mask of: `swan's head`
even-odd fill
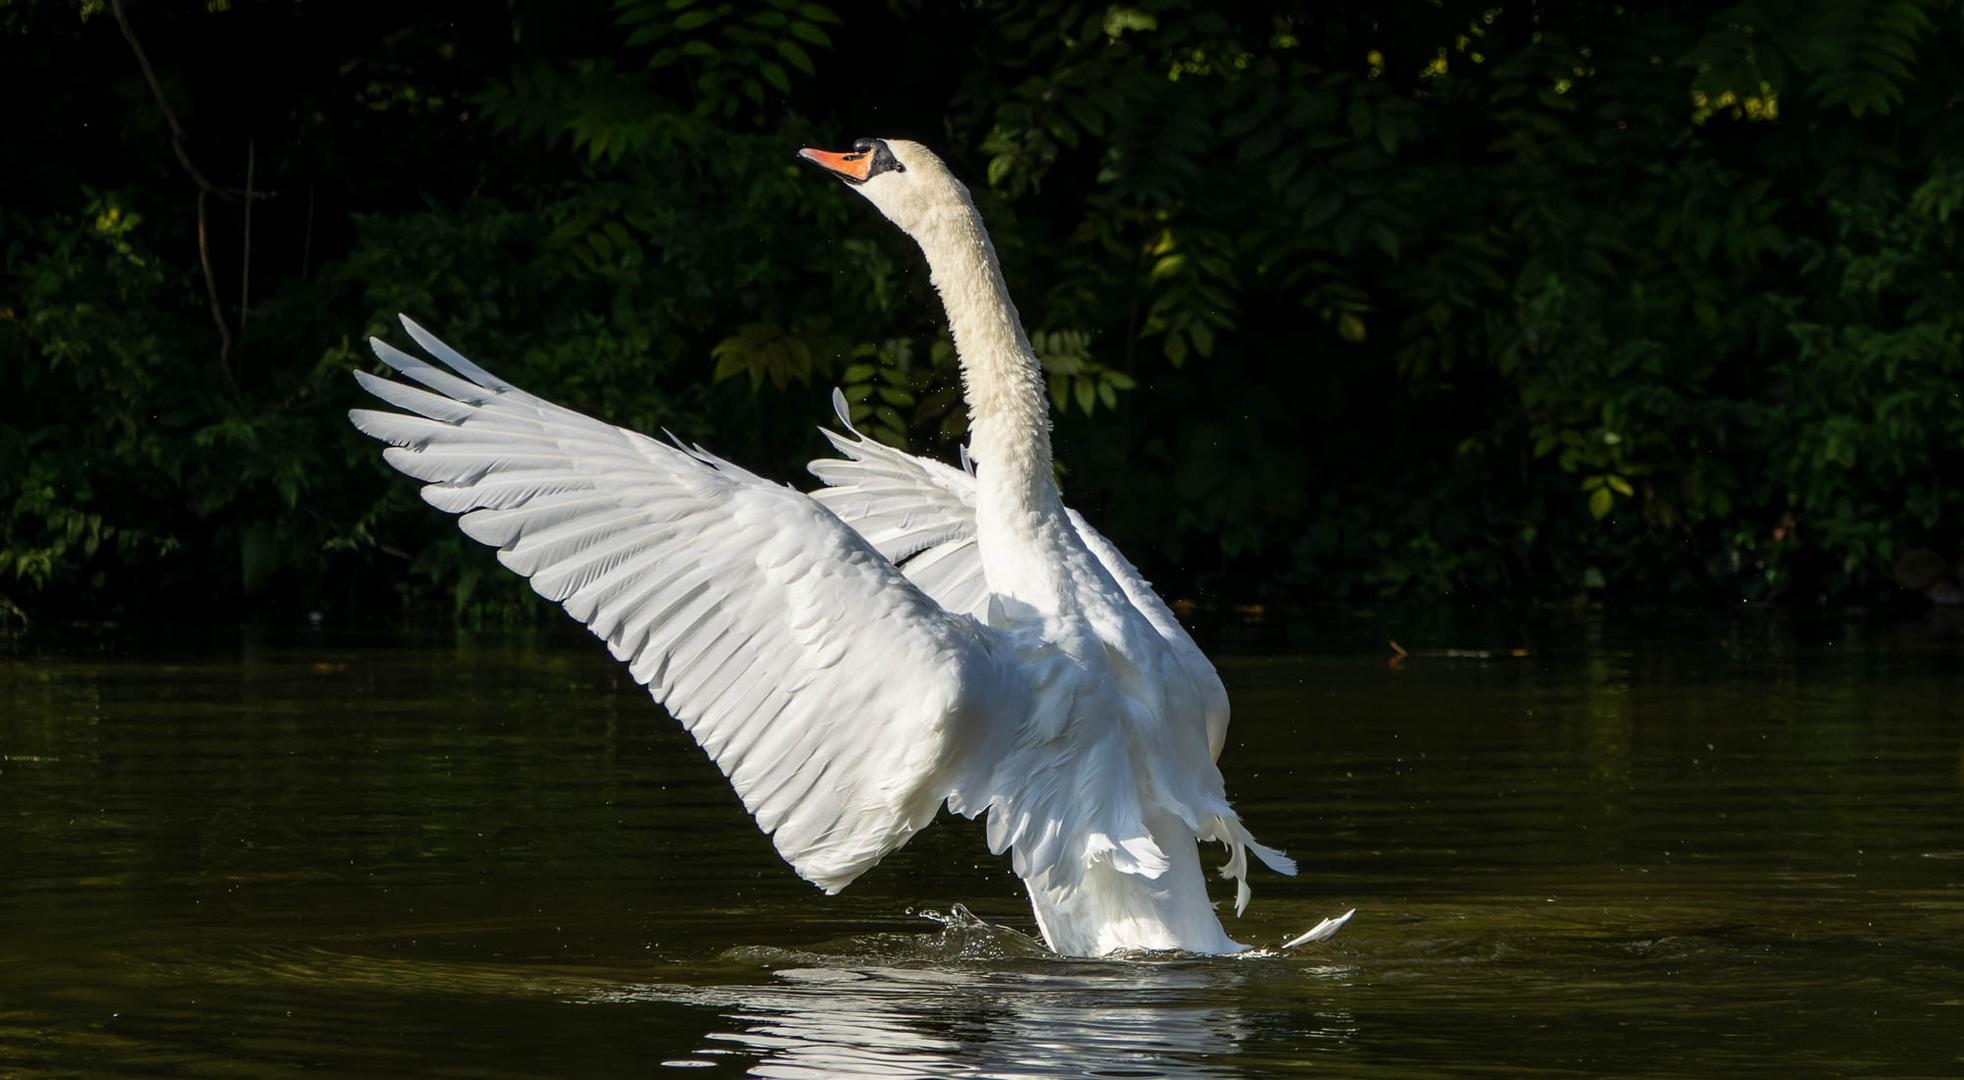
[[[966,212],[972,207],[967,190],[931,151],[917,143],[904,140],[870,138],[857,140],[850,151],[834,152],[810,148],[801,149],[798,156],[833,173],[875,205],[889,219],[911,235],[919,236],[918,229],[938,211],[956,210]]]

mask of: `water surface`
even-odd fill
[[[972,823],[944,819],[839,897],[825,898],[782,865],[705,758],[591,642],[265,632],[193,640],[0,639],[0,1075],[266,1075],[305,1070],[472,1077],[715,1071],[764,1075],[1189,1076],[1442,1073],[1670,1075],[1735,1071],[1951,1076],[1964,1071],[1964,642],[1955,623],[1671,626],[1617,632],[1599,626],[1422,642],[1397,667],[1356,633],[1314,656],[1221,656],[1236,714],[1223,764],[1244,819],[1305,866],[1297,881],[1257,872],[1255,902],[1230,933],[1271,948],[1332,913],[1360,909],[1337,940],[1278,956],[1071,961],[1043,954],[1019,888]]]

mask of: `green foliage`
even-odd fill
[[[810,49],[831,49],[832,41],[824,26],[839,24],[839,17],[826,5],[798,0],[767,0],[760,4],[710,3],[699,0],[616,0],[619,26],[632,29],[625,42],[628,47],[658,46],[645,63],[650,71],[693,61],[698,65],[692,79],[697,112],[729,118],[741,115],[745,108],[766,106],[766,86],[786,95],[793,92],[791,71],[810,77],[818,72]]]
[[[112,20],[51,3],[0,6],[0,32],[45,46],[7,85],[22,92],[52,71],[97,70],[104,91],[25,118],[47,130],[93,115],[99,143],[41,178],[0,223],[0,454],[23,465],[0,473],[0,595],[29,609],[114,610],[144,596],[368,609],[427,604],[479,619],[535,612],[521,584],[424,507],[344,422],[363,331],[393,336],[393,313],[412,313],[510,379],[643,431],[666,428],[791,479],[836,384],[869,436],[949,457],[967,428],[954,354],[917,252],[864,205],[791,155],[865,134],[917,137],[940,150],[975,189],[1046,374],[1073,499],[1171,590],[1351,598],[1505,594],[1714,600],[1888,596],[1890,567],[1914,550],[1964,559],[1964,370],[1958,273],[1964,186],[1957,10],[1938,1],[1764,0],[1709,6],[1276,5],[1230,12],[1186,0],[1090,5],[1052,0],[986,0],[969,6],[626,0],[547,7],[517,0],[497,19],[376,7],[372,41],[341,36],[265,93],[286,112],[225,112],[246,94],[198,56],[274,4],[138,17],[203,168],[228,188],[244,182],[213,161],[253,137],[265,187],[245,318],[239,199],[209,201],[217,297],[207,295],[191,189]],[[308,0],[281,8],[304,29],[346,14]],[[239,337],[221,365],[212,306]]]
[[[0,479],[0,588],[29,596],[65,584],[100,591],[172,578],[215,547],[225,552],[229,579],[217,585],[224,592],[252,591],[266,584],[302,525],[303,503],[334,444],[319,416],[299,408],[239,409],[210,342],[200,331],[162,258],[146,241],[144,220],[125,193],[91,193],[83,212],[33,221],[8,217],[6,263],[15,287],[0,315],[0,394],[11,404],[0,430],[0,455],[21,465]],[[318,373],[306,368],[268,387],[291,402],[318,389]],[[178,361],[195,354],[198,367]]]

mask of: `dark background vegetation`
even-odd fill
[[[531,616],[541,605],[414,493],[345,422],[370,332],[403,340],[391,317],[407,311],[496,371],[545,396],[646,431],[665,426],[784,480],[799,478],[836,383],[874,434],[949,458],[963,427],[951,352],[917,251],[861,201],[792,159],[794,149],[877,134],[926,141],[970,181],[1051,380],[1066,494],[1174,596],[1246,602],[1599,598],[1696,604],[1950,599],[1964,542],[1964,303],[1958,271],[1964,212],[1964,22],[1955,3],[1766,0],[1738,5],[1398,2],[1285,4],[704,0],[0,0],[0,146],[0,609],[31,618],[451,611],[476,620]]]

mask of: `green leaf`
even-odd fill
[[[1369,233],[1375,245],[1388,256],[1394,260],[1398,260],[1400,253],[1400,243],[1395,233],[1383,223],[1373,221],[1369,227]]]
[[[1264,121],[1264,116],[1258,111],[1251,109],[1245,109],[1230,115],[1222,125],[1221,134],[1224,139],[1231,140],[1238,139],[1252,131]]]
[[[1214,345],[1214,335],[1212,329],[1204,322],[1197,320],[1187,325],[1186,331],[1196,351],[1203,357],[1211,356]]]
[[[832,44],[830,37],[820,28],[810,23],[804,22],[793,22],[788,29],[791,34],[811,44],[826,48],[831,48]]]
[[[1176,367],[1181,367],[1188,353],[1188,344],[1184,337],[1175,332],[1168,335],[1164,347],[1164,351],[1169,361]]]
[[[1345,198],[1341,188],[1329,187],[1321,190],[1311,197],[1304,209],[1299,224],[1304,231],[1315,229],[1325,224],[1333,218],[1344,205]]]
[[[1272,127],[1258,131],[1239,145],[1238,156],[1241,161],[1248,162],[1259,161],[1275,151],[1281,145],[1282,133]]]
[[[1101,136],[1104,132],[1104,118],[1094,104],[1085,98],[1068,94],[1063,100],[1064,109],[1080,127],[1094,136]]]
[[[1361,95],[1351,97],[1347,111],[1347,121],[1350,131],[1359,140],[1370,138],[1373,126],[1373,113],[1370,103]]]
[[[775,43],[776,51],[795,68],[808,75],[815,74],[816,70],[812,59],[803,47],[790,40],[780,40]]]
[[[1599,487],[1589,495],[1588,504],[1590,512],[1595,519],[1600,520],[1609,514],[1613,506],[1614,496],[1607,487]]]
[[[1185,266],[1188,260],[1185,255],[1177,252],[1163,256],[1157,260],[1149,274],[1149,280],[1158,281],[1178,274]]]

